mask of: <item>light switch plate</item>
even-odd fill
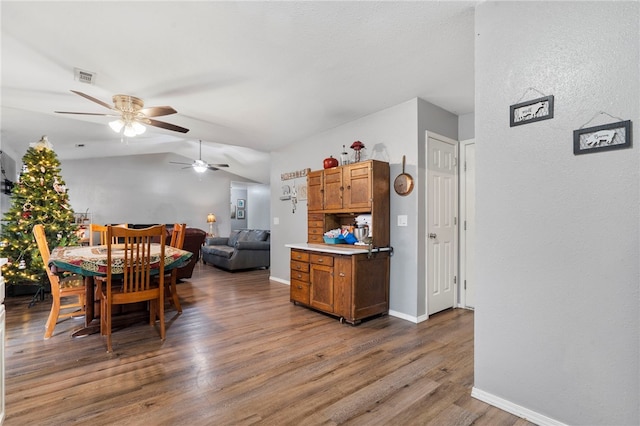
[[[406,215],[398,215],[397,218],[397,226],[401,227],[405,227],[408,226],[408,216]]]
[[[273,219],[273,223],[274,225],[278,225],[279,223],[279,217],[274,217]]]

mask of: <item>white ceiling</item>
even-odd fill
[[[94,2],[37,2],[1,1],[1,128],[2,144],[22,156],[29,144],[46,134],[61,160],[68,159],[170,152],[185,157],[187,161],[198,158],[198,139],[203,141],[202,159],[211,163],[230,163],[230,172],[262,183],[269,180],[269,152],[311,135],[408,100],[417,96],[458,115],[472,112],[474,104],[474,2],[204,2]],[[146,133],[125,143],[107,125],[109,117],[54,114],[55,110],[104,113],[106,109],[70,92],[76,89],[111,104],[112,94],[128,94],[144,99],[146,106],[172,105],[179,113],[157,119],[191,129],[185,134],[149,127]],[[74,81],[74,67],[97,73],[95,86]]]

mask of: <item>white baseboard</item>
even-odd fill
[[[418,322],[416,317],[412,316],[399,312],[391,310],[387,313],[391,316],[405,320],[415,323],[417,323]]]
[[[286,285],[290,285],[290,281],[289,280],[285,280],[277,277],[271,276],[270,275],[269,280],[281,283]]]
[[[502,398],[481,390],[475,387],[472,388],[471,396],[477,399],[517,416],[525,419],[540,426],[566,426],[565,424],[524,407]]]

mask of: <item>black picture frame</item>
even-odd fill
[[[544,97],[531,100],[516,104],[510,106],[510,127],[516,126],[549,119],[554,118],[554,95]]]
[[[243,209],[238,209],[237,212],[237,219],[240,220],[244,220],[246,218],[245,214],[245,210]]]
[[[574,130],[574,155],[622,149],[631,147],[631,136],[632,128],[630,120],[616,122],[582,129]]]

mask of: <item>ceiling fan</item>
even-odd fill
[[[175,109],[169,106],[161,106],[144,108],[144,104],[143,100],[133,96],[120,94],[114,95],[112,99],[113,105],[107,103],[79,91],[72,90],[70,91],[115,112],[112,113],[96,113],[56,111],[56,113],[118,117],[118,119],[109,123],[110,127],[118,133],[124,128],[124,135],[129,137],[139,135],[147,129],[143,125],[149,125],[169,130],[183,133],[187,133],[190,130],[183,127],[150,118],[153,117],[163,116],[178,113]]]
[[[203,161],[201,155],[202,142],[200,139],[199,144],[199,156],[198,160],[194,160],[192,163],[174,162],[169,162],[172,164],[177,164],[186,165],[189,167],[183,167],[183,169],[191,167],[198,173],[203,173],[207,170],[213,170],[211,171],[219,170],[220,167],[229,167],[229,164],[209,164]]]

